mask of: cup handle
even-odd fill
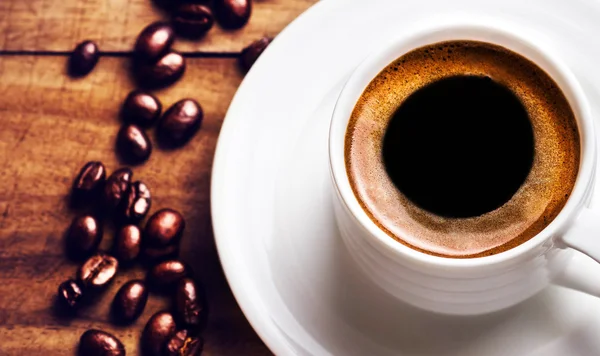
[[[562,235],[562,240],[565,245],[578,251],[590,257],[600,263],[600,211],[593,210],[588,208],[583,208],[580,214],[569,229]]]

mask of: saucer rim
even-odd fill
[[[320,0],[298,16],[277,35],[246,74],[230,103],[221,128],[215,151],[211,173],[211,185],[210,189],[211,201],[210,206],[213,231],[218,257],[229,286],[239,307],[254,330],[269,349],[276,355],[285,355],[296,354],[296,350],[292,347],[281,330],[273,323],[265,323],[260,313],[265,309],[262,303],[252,303],[248,298],[247,289],[243,284],[239,271],[233,263],[228,263],[233,257],[232,251],[225,246],[225,238],[220,238],[216,236],[230,236],[227,232],[228,221],[220,221],[225,218],[225,214],[218,214],[224,210],[219,206],[223,200],[218,198],[225,188],[222,183],[221,176],[226,174],[224,167],[225,153],[232,145],[230,137],[235,130],[236,121],[242,120],[241,116],[232,115],[232,110],[242,98],[245,87],[250,85],[256,72],[253,68],[279,43],[285,41],[290,33],[298,27],[304,26],[305,18],[308,22],[312,16],[326,10],[326,6],[332,6],[332,4],[344,0]]]

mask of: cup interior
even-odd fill
[[[575,77],[566,65],[560,61],[560,56],[541,36],[527,29],[494,21],[475,22],[464,19],[454,19],[447,22],[423,27],[412,35],[394,39],[367,57],[355,70],[341,92],[335,107],[330,128],[329,143],[330,166],[335,187],[339,196],[357,222],[366,230],[364,235],[373,243],[393,254],[421,263],[441,265],[450,268],[471,267],[506,263],[545,243],[567,226],[584,204],[586,196],[590,192],[595,166],[595,136],[589,107],[583,91]],[[543,230],[531,239],[509,250],[490,256],[459,259],[429,255],[415,250],[396,241],[374,223],[360,205],[350,185],[345,163],[344,150],[346,131],[354,107],[366,87],[385,67],[404,54],[420,47],[450,40],[474,40],[499,45],[519,54],[536,64],[548,74],[558,85],[567,99],[576,118],[580,139],[580,165],[575,185],[569,199],[557,217]]]

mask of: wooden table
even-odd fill
[[[81,310],[77,317],[72,318],[59,314],[54,306],[55,291],[60,282],[74,275],[78,264],[65,258],[63,234],[76,212],[69,210],[66,199],[73,178],[83,163],[92,160],[102,160],[110,171],[120,166],[114,154],[114,139],[120,124],[117,115],[121,102],[134,85],[129,76],[129,53],[136,36],[144,26],[167,15],[147,0],[0,0],[0,355],[73,355],[80,335],[88,328],[99,328],[113,333],[125,343],[128,355],[137,355],[139,335],[148,318],[158,310],[168,307],[168,300],[152,295],[142,316],[130,327],[114,326],[109,321],[109,307],[115,292],[127,280],[145,276],[141,267],[120,271],[115,281],[94,306]],[[134,168],[134,178],[147,182],[153,193],[152,211],[165,207],[171,207],[181,211],[189,224],[182,244],[182,258],[190,263],[205,285],[211,308],[205,339],[205,355],[261,355],[270,353],[251,328],[233,298],[220,266],[212,233],[209,198],[210,175],[215,145],[226,110],[243,76],[236,67],[236,56],[245,45],[263,35],[274,35],[316,0],[256,0],[250,24],[238,31],[225,31],[216,26],[201,42],[177,41],[175,48],[187,54],[187,73],[177,84],[155,92],[166,107],[185,96],[197,99],[204,108],[205,118],[201,132],[183,149],[168,152],[156,149],[146,164]],[[72,79],[65,75],[66,56],[76,43],[86,39],[95,40],[104,53],[94,71],[86,78]],[[101,248],[110,248],[112,232],[107,230]]]

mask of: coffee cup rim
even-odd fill
[[[422,26],[408,35],[398,36],[374,51],[356,67],[342,89],[334,108],[329,133],[329,162],[335,188],[342,202],[351,213],[352,217],[368,232],[369,239],[387,251],[416,263],[441,266],[445,268],[455,268],[476,267],[506,264],[549,242],[554,243],[552,239],[565,231],[581,210],[592,185],[596,158],[595,132],[590,108],[583,90],[575,76],[563,62],[549,43],[529,29],[490,18],[473,19],[458,16]],[[356,103],[366,87],[377,74],[396,59],[414,49],[427,45],[452,40],[476,40],[500,45],[524,56],[539,66],[551,76],[566,97],[575,115],[579,131],[580,141],[580,166],[571,195],[563,208],[553,221],[534,237],[515,247],[494,255],[469,258],[455,258],[430,255],[407,246],[397,241],[376,225],[360,205],[350,185],[344,157],[345,135],[350,117]]]

